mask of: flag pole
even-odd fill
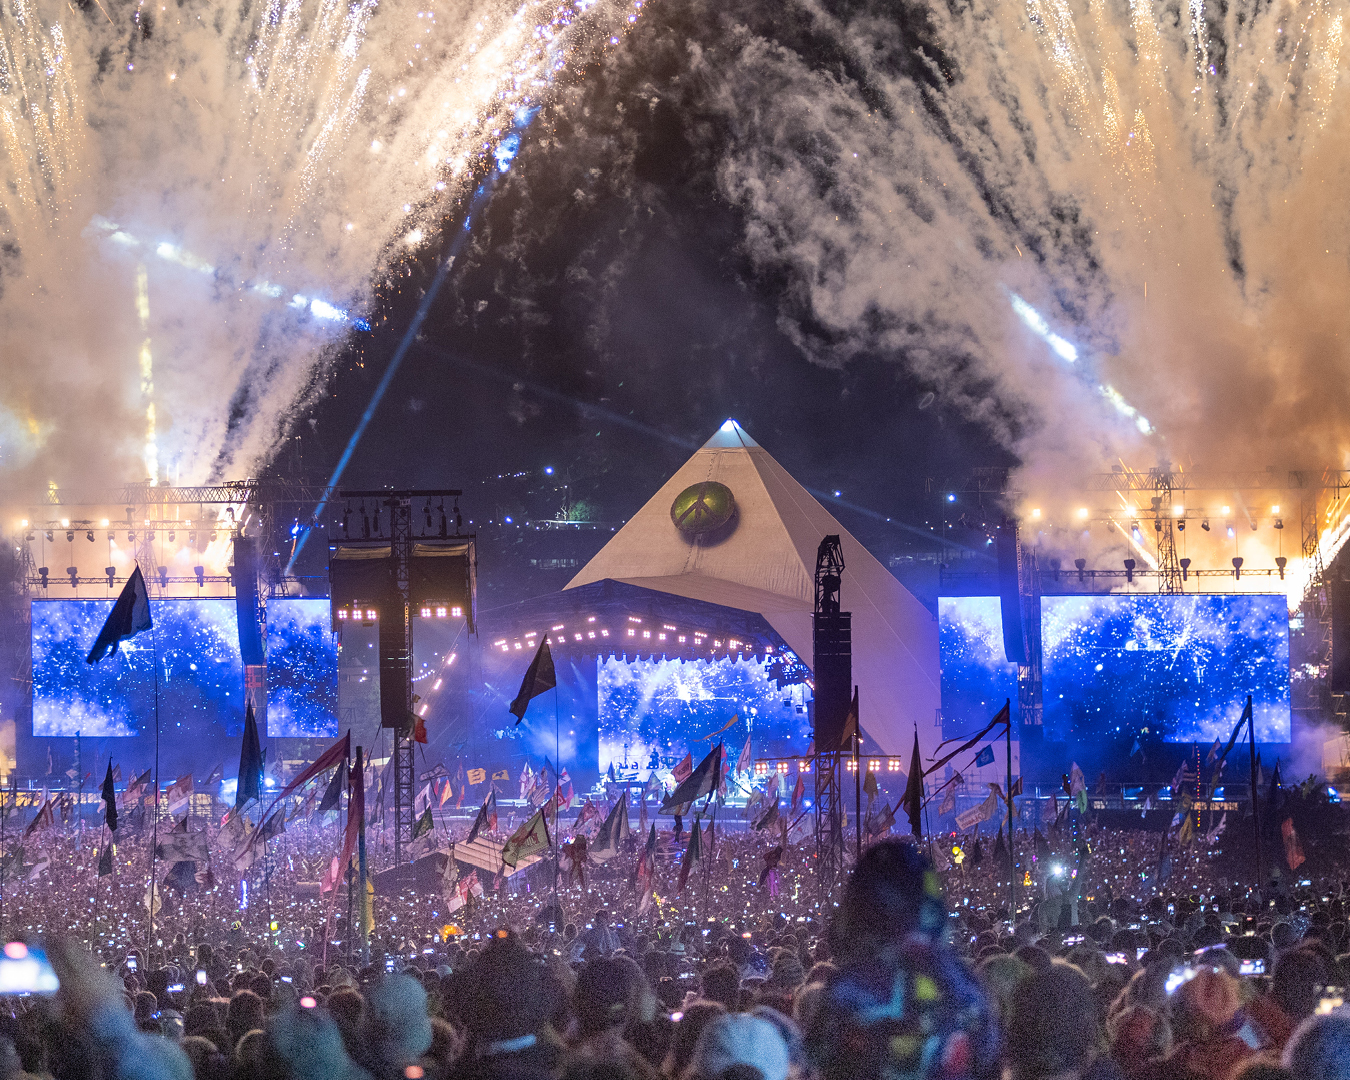
[[[157,835],[159,815],[160,782],[159,767],[160,763],[159,750],[160,736],[159,703],[160,698],[157,641],[157,632],[152,623],[151,627],[152,639],[152,655],[154,663],[154,726],[155,730],[154,749],[154,819],[152,825],[152,836],[148,906],[149,912],[149,931],[146,944],[147,959],[154,940],[155,926],[155,905],[157,898],[157,890],[155,886],[155,875],[157,852]]]
[[[361,960],[364,965],[369,963],[369,926],[366,918],[368,899],[368,872],[367,868],[365,815],[363,812],[358,823],[358,852],[360,907],[360,915],[359,919]],[[362,763],[362,781],[364,787],[364,763],[362,757],[362,748],[359,744],[356,748],[356,760]]]
[[[560,741],[560,717],[559,694],[555,679],[554,691],[555,699],[555,789],[551,800],[554,807],[553,850],[553,889],[555,910],[561,915],[561,909],[558,896],[559,885],[558,836],[560,786],[561,768]]]
[[[860,705],[855,714],[853,738],[853,749],[855,780],[855,866],[861,861],[862,843],[861,787],[860,734]],[[858,687],[855,686],[854,701],[858,702]]]
[[[1009,711],[1006,733],[1006,796],[1009,828],[1008,839],[1008,857],[1010,908],[1010,923],[1015,929],[1017,908],[1016,901],[1016,882],[1013,831],[1014,827],[1012,784],[1012,756],[1010,699],[1008,699]]]
[[[1250,779],[1253,827],[1255,846],[1256,886],[1257,890],[1261,889],[1263,881],[1262,850],[1262,839],[1259,818],[1259,801],[1257,787],[1256,749],[1254,735],[1254,717],[1252,697],[1249,693],[1246,703],[1248,719],[1250,767]]]

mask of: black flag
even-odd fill
[[[662,812],[710,794],[717,789],[721,779],[721,768],[723,752],[723,744],[719,743],[687,777],[668,795],[664,798],[661,808]]]
[[[105,810],[106,824],[110,831],[115,831],[118,826],[117,812],[115,802],[115,792],[112,767],[109,761],[101,792],[101,796],[105,803]]]
[[[918,735],[916,730],[914,740],[908,780],[902,802],[910,823],[912,834],[917,837],[922,835],[921,820],[924,787],[923,782],[924,772],[921,761]]]
[[[152,627],[147,589],[138,564],[122,590],[86,659],[88,664],[95,664],[107,655],[116,653],[120,642],[129,639],[139,633]]]
[[[346,769],[339,767],[327,786],[318,806],[317,813],[321,815],[326,813],[337,805],[345,783]]]
[[[242,742],[236,796],[236,810],[241,808],[250,800],[260,800],[260,786],[263,763],[257,727],[251,698],[246,705],[245,725]]]
[[[518,695],[512,703],[509,710],[517,719],[517,725],[522,721],[529,703],[534,698],[556,687],[556,676],[547,634],[543,639],[523,679]]]
[[[112,859],[113,845],[111,841],[105,844],[99,858],[97,873],[98,877],[107,876],[113,874],[113,863]]]

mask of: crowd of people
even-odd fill
[[[1082,826],[1046,836],[1015,834],[1011,861],[1002,838],[877,839],[833,894],[821,889],[813,838],[723,824],[679,883],[690,845],[663,821],[650,879],[635,883],[636,835],[617,858],[556,875],[547,860],[514,877],[481,873],[474,891],[447,875],[444,891],[376,895],[373,931],[359,935],[359,897],[316,889],[337,826],[301,825],[270,839],[266,857],[247,869],[177,874],[150,911],[148,843],[128,835],[118,846],[112,874],[97,872],[104,839],[97,830],[53,829],[6,862],[2,918],[7,938],[44,944],[61,984],[54,995],[9,996],[0,1018],[0,1080],[10,1077],[380,1077],[756,1080],[931,1077],[1024,1080],[1262,1080],[1281,1077],[1350,1078],[1350,1009],[1340,1004],[1350,959],[1350,899],[1341,880],[1286,878],[1277,888],[1224,880],[1203,844],[1172,854],[1167,879],[1159,878],[1159,835]]]

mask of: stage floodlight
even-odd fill
[[[1222,513],[1226,518],[1231,512],[1231,507],[1225,504],[1222,508]]]
[[[1181,532],[1185,532],[1185,521],[1180,519],[1177,523],[1177,530]]]
[[[110,590],[114,586],[116,570],[114,566],[109,566],[104,568],[104,573],[107,579]]]
[[[1154,522],[1155,532],[1161,532],[1161,523],[1159,519],[1155,517]]]
[[[158,572],[161,588],[166,590],[168,582],[168,568],[162,565],[158,567]]]
[[[39,576],[41,580],[41,587],[45,590],[48,586],[49,569],[44,566],[38,568]]]
[[[1274,528],[1278,530],[1282,530],[1284,526],[1281,518],[1277,518],[1274,523]]]
[[[107,540],[111,542],[115,539],[115,534],[111,529],[107,534]]]
[[[1127,582],[1133,583],[1133,573],[1136,566],[1136,561],[1133,559],[1124,559],[1124,565],[1127,576]]]
[[[175,542],[176,535],[175,531],[171,530],[168,533],[168,541],[171,543]]]
[[[1206,532],[1210,531],[1210,526],[1207,518],[1202,520],[1201,529]]]
[[[1244,561],[1241,557],[1234,557],[1231,561],[1234,568],[1234,575],[1235,579],[1240,579],[1241,568]]]
[[[1282,556],[1277,556],[1275,560],[1278,570],[1280,579],[1285,580],[1285,570],[1287,563],[1287,559]]]
[[[1230,523],[1226,523],[1226,533],[1229,538],[1235,537],[1235,531],[1233,525]]]
[[[1257,522],[1253,519],[1250,523],[1250,527],[1252,531],[1256,531],[1258,527]]]
[[[32,542],[35,538],[35,534],[31,532],[27,532],[24,538],[26,542]]]
[[[49,529],[45,531],[45,537],[48,542],[54,542],[54,535],[53,530]]]
[[[1078,573],[1078,579],[1081,583],[1085,578],[1086,559],[1082,558],[1078,558],[1073,561]]]
[[[78,572],[78,568],[74,566],[66,567],[66,572],[69,578],[72,587],[77,587],[79,582]]]
[[[155,541],[155,532],[152,530],[148,530],[146,536],[147,540],[151,542]]]
[[[73,542],[74,538],[74,530],[67,530],[66,534],[68,542]]]
[[[134,531],[132,532],[128,532],[128,542],[132,544],[136,543],[136,535]]]
[[[1179,564],[1182,570],[1183,580],[1184,581],[1188,580],[1188,572],[1191,565],[1191,558],[1183,558],[1179,560]]]
[[[69,519],[61,519],[61,528],[69,528],[70,524]]]
[[[193,571],[196,577],[198,587],[200,588],[204,586],[204,567],[200,565],[193,566]]]
[[[88,530],[86,533],[86,538],[88,542],[94,542],[94,534],[92,530]]]

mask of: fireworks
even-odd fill
[[[0,466],[44,484],[145,475],[187,483],[254,471],[283,434],[291,414],[322,386],[323,360],[370,308],[373,287],[438,237],[486,170],[507,170],[556,80],[616,41],[642,8],[630,0],[555,0],[376,3],[372,0],[264,0],[234,8],[146,3],[113,16],[97,4],[86,13],[48,0],[18,0],[0,23],[0,255],[5,279],[0,314],[8,334],[7,391],[0,403]]]

